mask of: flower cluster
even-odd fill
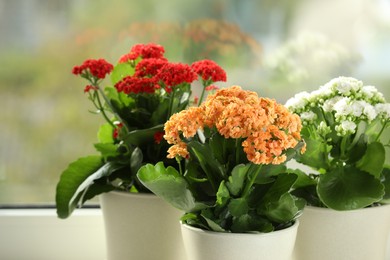
[[[161,59],[165,59],[164,56],[165,50],[162,45],[152,44],[145,45],[143,44],[136,44],[138,45],[134,45],[131,49],[130,52],[124,55],[119,59],[119,63],[129,62],[133,61],[134,62],[137,58],[148,59],[152,58]]]
[[[205,127],[212,128],[216,128],[219,134],[226,138],[242,139],[242,146],[246,154],[249,161],[258,164],[280,164],[286,160],[285,151],[290,148],[294,148],[298,143],[300,139],[301,122],[298,116],[289,112],[286,108],[272,100],[265,98],[258,97],[255,92],[248,91],[244,91],[238,86],[234,86],[230,88],[218,90],[215,94],[208,96],[207,100],[202,105],[181,112],[172,116],[169,121],[165,123],[165,138],[169,144],[174,144],[168,149],[170,159],[176,156],[187,157],[188,153],[186,147],[185,141],[181,139],[181,135],[187,139],[195,136],[199,130]]]
[[[192,66],[187,64],[170,62],[164,55],[165,49],[160,45],[151,43],[134,45],[127,54],[123,55],[115,66],[103,59],[90,59],[73,68],[73,74],[78,75],[86,79],[88,83],[84,89],[96,109],[96,114],[101,114],[106,122],[98,131],[99,143],[94,145],[100,155],[82,158],[71,164],[62,174],[57,191],[57,209],[60,217],[68,217],[76,205],[100,193],[116,189],[134,192],[151,192],[141,184],[136,175],[139,169],[143,164],[160,162],[177,167],[175,160],[169,159],[165,156],[170,145],[163,138],[163,125],[170,116],[192,105],[191,96],[191,83],[199,79],[203,86],[201,101],[205,91],[213,90],[215,81],[226,81],[226,73],[218,64],[207,60],[197,62]],[[206,81],[202,79],[211,73],[213,77]],[[103,82],[110,80],[111,82],[102,87]],[[81,182],[68,181],[75,178]],[[85,172],[74,169],[83,168]]]
[[[297,94],[292,98],[287,101],[286,106],[292,111],[300,114],[303,124],[319,125],[321,130],[326,129],[324,133],[329,133],[330,127],[323,119],[322,115],[317,115],[313,108],[320,108],[325,113],[331,113],[334,117],[335,122],[332,124],[338,135],[343,136],[356,133],[358,124],[363,121],[369,124],[378,117],[384,120],[388,120],[390,113],[390,104],[387,104],[382,94],[373,86],[366,86],[360,81],[356,79],[348,77],[339,77],[330,81],[311,93],[303,92]]]
[[[389,203],[390,194],[386,193],[389,188],[390,173],[387,153],[390,142],[389,138],[390,104],[386,102],[384,97],[374,86],[364,85],[362,81],[349,77],[339,77],[331,80],[317,90],[310,92],[300,92],[287,101],[286,105],[291,111],[300,115],[303,124],[302,136],[307,144],[308,153],[301,155],[296,158],[298,162],[310,167],[313,171],[305,181],[306,185],[301,193],[310,205],[327,207],[339,210],[348,210],[362,208],[378,203]],[[364,185],[365,189],[361,189]]]
[[[300,136],[301,124],[298,116],[290,112],[283,106],[271,99],[260,97],[255,92],[243,90],[238,86],[220,89],[210,96],[198,107],[191,107],[171,116],[164,126],[165,133],[164,137],[171,146],[168,151],[168,157],[176,159],[179,166],[178,170],[160,163],[154,165],[150,164],[141,167],[137,175],[142,183],[173,206],[185,212],[182,218],[183,223],[204,229],[221,232],[269,232],[290,226],[300,214],[305,202],[292,194],[298,175],[287,169],[286,162],[298,154],[304,152],[304,143]]]
[[[107,74],[111,73],[114,67],[104,59],[89,59],[85,61],[84,61],[82,65],[78,66],[75,66],[72,71],[73,74],[77,75],[81,75],[85,77],[89,77],[88,73],[89,74],[94,77],[98,79],[104,79]]]

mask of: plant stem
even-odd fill
[[[179,172],[182,177],[183,175],[183,171],[182,170],[180,158],[179,158],[176,156],[175,158],[178,164]]]
[[[168,121],[172,114],[174,100],[175,90],[176,89],[172,89],[172,91],[170,97],[169,109],[168,110],[167,121]]]
[[[382,128],[378,134],[375,140],[377,142],[379,139],[381,135],[386,127],[386,126],[389,121],[385,120],[387,121],[384,123]]]
[[[197,105],[199,107],[201,104],[204,97],[205,91],[205,86],[204,86],[200,97]]]
[[[258,165],[251,163],[251,165],[248,171],[248,180],[246,185],[242,194],[242,197],[247,197],[251,188],[253,185],[258,175],[259,174],[262,167],[262,165]],[[257,167],[257,168],[254,173],[255,174],[250,174],[251,172],[251,168],[254,168],[252,167]]]
[[[197,105],[198,106],[200,106],[203,100],[205,93],[206,88],[209,84],[210,86],[209,81],[206,81],[202,79],[202,81],[203,89]]]
[[[341,157],[343,157],[345,154],[346,144],[347,138],[348,137],[344,136],[341,141],[340,150]]]
[[[106,121],[115,129],[117,126],[110,120],[105,112],[105,110],[100,99],[100,96],[97,92],[96,97],[96,99],[98,103],[98,106],[99,110],[102,114]],[[99,87],[98,88],[99,90]]]
[[[127,126],[127,122],[125,122],[118,113],[116,113],[110,101],[105,94],[101,87],[99,86],[98,81],[97,79],[91,78],[93,79],[89,79],[89,80],[93,86],[97,88],[99,95],[98,93],[97,98],[100,108],[102,109],[100,109],[104,117],[110,125],[114,128],[116,128],[116,127],[108,117],[106,114],[103,106],[100,99],[100,95],[102,96],[105,102],[109,107],[111,111],[115,116],[123,125],[127,131],[128,132],[129,131],[129,127]]]

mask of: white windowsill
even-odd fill
[[[55,209],[0,209],[0,259],[15,260],[102,260],[106,259],[106,251],[104,227],[101,211],[100,209],[77,209],[69,219],[58,219],[56,214]],[[386,259],[390,260],[390,244],[389,244]]]
[[[27,259],[32,260],[63,260],[79,260],[94,260],[105,259],[106,255],[106,251],[103,220],[100,209],[77,209],[69,219],[58,219],[56,214],[55,209],[0,209],[0,259],[21,260]]]

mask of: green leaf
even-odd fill
[[[102,194],[103,193],[109,192],[113,190],[115,190],[116,187],[112,185],[108,185],[105,183],[100,183],[96,182],[89,186],[85,193],[82,197],[81,204],[93,198],[98,195]]]
[[[104,92],[107,98],[112,101],[113,100],[115,100],[119,101],[119,94],[116,88],[112,86],[107,86],[104,88]]]
[[[390,204],[390,169],[388,168],[384,168],[383,171],[382,176],[383,174],[383,179],[382,184],[384,185],[385,191],[385,195],[384,195],[382,200],[380,201],[381,203]]]
[[[147,143],[154,142],[154,134],[159,131],[163,131],[163,125],[158,125],[153,127],[145,129],[136,130],[129,132],[125,138],[124,139],[125,143],[129,144],[130,147],[132,145],[137,146],[142,146],[142,145]]]
[[[294,174],[298,177],[293,186],[294,188],[294,189],[311,186],[316,186],[317,184],[316,180],[312,177],[307,174],[306,173],[299,169],[288,169],[287,172],[290,173]]]
[[[300,210],[302,210],[304,204],[301,204],[301,208],[297,207],[296,203],[297,199],[295,199],[292,195],[288,193],[284,193],[278,200],[274,200],[269,202],[262,211],[270,220],[279,223],[285,223],[292,220],[299,214]]]
[[[259,174],[257,175],[254,183],[257,184],[265,184],[274,182],[274,180],[273,176],[276,176],[282,173],[285,173],[287,169],[285,165],[283,164],[278,165],[274,165],[270,164],[272,165],[259,165],[256,167],[261,167],[261,170]],[[251,172],[256,171],[256,168],[252,167],[254,169],[250,169],[253,171]]]
[[[114,85],[124,78],[124,77],[133,75],[134,73],[134,68],[128,63],[118,63],[114,68],[111,74],[111,80],[113,85]]]
[[[130,158],[130,166],[131,172],[136,173],[142,165],[143,161],[143,155],[142,150],[138,147],[136,147],[133,151]]]
[[[233,219],[233,223],[231,227],[231,231],[234,233],[240,233],[251,232],[258,231],[256,232],[266,233],[271,232],[275,229],[274,228],[271,222],[265,218],[259,216],[259,215],[246,214],[241,216]]]
[[[225,164],[227,161],[224,153],[226,150],[226,144],[227,140],[222,136],[219,134],[215,134],[211,136],[209,140],[209,145],[217,161],[218,160],[220,163]]]
[[[104,166],[101,156],[89,156],[81,158],[74,162],[70,164],[66,170],[62,173],[58,184],[56,188],[56,201],[57,213],[58,217],[63,218],[69,217],[77,205],[81,196],[83,191],[94,181],[92,176],[101,177],[101,173],[100,169]]]
[[[235,196],[238,196],[243,189],[244,187],[244,183],[246,179],[248,171],[251,165],[251,164],[240,164],[236,166],[232,169],[231,176],[229,176],[228,181],[225,186],[229,189],[231,195]]]
[[[226,232],[226,230],[224,229],[217,223],[213,220],[207,216],[203,214],[200,216],[202,216],[207,223],[207,224],[210,229],[211,230],[217,232]]]
[[[305,140],[307,147],[306,152],[303,154],[298,154],[296,158],[298,162],[302,163],[308,166],[318,169],[324,168],[325,169],[329,166],[327,165],[328,157],[328,145],[322,142],[315,140],[316,139],[307,138]]]
[[[248,202],[246,198],[238,198],[236,199],[231,199],[229,204],[228,207],[229,211],[233,217],[239,217],[248,213],[249,209]]]
[[[379,179],[368,173],[352,167],[345,168],[338,168],[330,172],[320,175],[317,188],[317,192],[322,202],[329,208],[337,210],[350,210],[363,208],[381,200],[381,199],[384,194],[384,188]]]
[[[163,199],[175,207],[186,212],[192,212],[201,209],[209,207],[202,203],[196,202],[194,197],[188,186],[188,184],[184,177],[180,175],[178,171],[172,167],[165,168],[165,167],[161,161],[154,166],[150,164],[145,165],[140,168],[137,174],[137,176],[144,186],[151,190],[155,194]]]
[[[162,124],[166,121],[168,116],[169,110],[169,99],[165,98],[161,98],[161,100],[156,109],[152,112],[150,121],[153,125]]]
[[[100,143],[114,143],[113,134],[113,128],[110,124],[106,123],[106,124],[101,125],[98,131],[98,139]]]
[[[297,179],[297,175],[293,174],[290,174],[285,173],[278,175],[277,178],[268,191],[265,195],[263,199],[264,202],[271,201],[275,201],[279,200],[280,197],[289,192]]]
[[[259,214],[263,214],[267,216],[270,220],[280,223],[284,223],[292,220],[303,208],[304,204],[295,204],[298,200],[290,194],[292,188],[297,179],[297,175],[293,174],[282,173],[277,176],[277,178],[270,188],[264,196],[262,202],[257,210]]]
[[[385,146],[385,158],[384,167],[390,168],[390,148],[389,146]]]
[[[225,184],[225,181],[222,181],[219,187],[218,191],[216,195],[217,197],[216,201],[216,205],[222,207],[226,205],[230,198],[229,190],[228,189]]]
[[[111,143],[97,143],[99,144],[94,144],[94,146],[96,149],[96,150],[100,152],[102,157],[106,158],[109,157],[113,157],[119,155],[118,148],[115,144]]]
[[[385,151],[384,147],[381,143],[377,142],[373,142],[373,143],[368,144],[367,149],[364,155],[356,164],[356,165],[360,170],[365,171],[371,174],[375,177],[379,179],[382,171],[385,160]]]
[[[367,149],[367,136],[364,134],[362,134],[358,137],[354,136],[357,140],[356,144],[353,145],[352,148],[349,148],[348,159],[348,164],[351,164],[358,161],[359,160],[363,157]]]
[[[218,188],[220,183],[224,178],[225,175],[224,168],[214,157],[209,148],[207,144],[202,144],[196,141],[192,141],[187,144],[188,150],[192,158],[196,158],[204,172],[205,172],[213,186],[216,192]]]

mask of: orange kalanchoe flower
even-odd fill
[[[279,104],[274,100],[258,97],[256,92],[242,90],[240,86],[232,86],[232,87],[218,90],[215,94],[209,96],[205,102],[198,107],[193,107],[172,116],[165,125],[165,138],[167,142],[174,145],[169,150],[168,158],[173,158],[177,156],[185,157],[189,155],[187,154],[185,140],[181,140],[181,136],[187,139],[193,137],[197,134],[197,130],[206,127],[217,130],[219,134],[226,138],[242,139],[242,146],[248,160],[256,164],[278,164],[283,163],[286,159],[285,151],[290,148],[295,148],[301,139],[300,133],[301,127],[300,118],[296,115],[291,113],[283,106]]]

